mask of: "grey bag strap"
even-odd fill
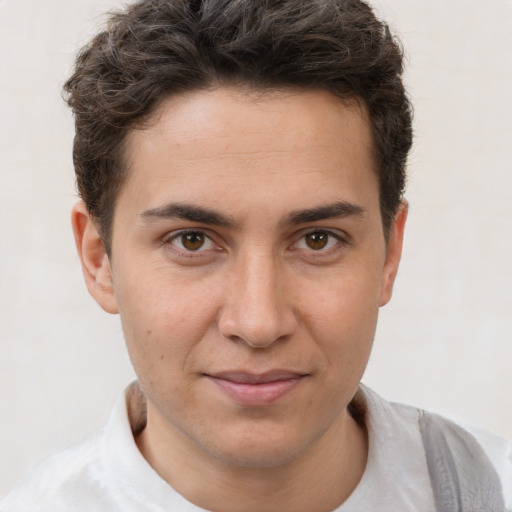
[[[434,414],[422,412],[418,420],[423,442],[437,512],[505,512],[505,508],[500,479],[494,467],[480,445],[472,435],[451,421]]]

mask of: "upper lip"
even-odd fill
[[[244,384],[259,384],[299,378],[307,375],[306,373],[287,370],[278,369],[264,372],[265,373],[255,373],[237,370],[220,372],[207,374],[209,377]]]

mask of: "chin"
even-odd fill
[[[259,469],[281,467],[298,458],[320,435],[308,440],[301,436],[293,436],[290,429],[280,432],[273,432],[269,429],[258,432],[254,428],[251,432],[231,434],[223,433],[225,437],[217,443],[210,440],[203,447],[212,457],[226,465],[233,467]],[[226,445],[226,439],[230,441]]]
[[[236,453],[232,450],[215,454],[211,454],[219,461],[231,467],[254,469],[263,469],[283,467],[298,457],[302,451],[287,450],[282,447],[261,446],[248,448],[242,446]]]

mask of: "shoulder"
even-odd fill
[[[0,504],[0,512],[65,512],[83,512],[101,509],[104,496],[101,487],[104,481],[103,475],[104,471],[101,460],[105,434],[103,429],[86,438],[82,441],[50,457],[44,461],[24,480],[15,487]],[[95,496],[102,497],[99,503],[95,501]],[[107,510],[116,510],[110,506]]]
[[[506,509],[512,511],[512,441],[507,440],[485,430],[464,424],[458,424],[464,429],[471,434],[481,447],[489,459],[499,476],[501,481],[505,501]]]
[[[497,489],[496,498],[500,502],[504,501],[506,510],[512,510],[512,443],[493,434],[412,406],[387,401],[363,385],[361,389],[367,410],[369,426],[379,440],[399,437],[399,445],[407,444],[407,438],[413,440],[407,451],[414,445],[421,448],[434,492],[453,494],[459,492],[455,490],[449,491],[449,481],[453,482],[454,488],[461,484],[471,488],[468,499],[473,500],[492,497],[492,489]]]
[[[107,426],[90,435],[80,442],[46,459],[24,480],[13,489],[0,504],[0,512],[90,512],[128,510],[139,510],[139,501],[147,502],[143,491],[137,494],[133,484],[149,473],[152,478],[154,475],[135,445],[130,415],[136,420],[143,420],[143,412],[138,401],[137,386],[132,383],[119,397],[111,412]],[[138,499],[133,500],[133,493]]]

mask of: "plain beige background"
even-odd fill
[[[512,148],[512,0],[447,0],[381,0],[375,4],[405,41],[409,63],[407,80],[415,106],[416,143],[410,162],[409,200],[411,208],[402,267],[392,303],[382,311],[374,352],[364,380],[386,397],[440,411],[512,438]],[[60,97],[60,87],[69,73],[74,53],[101,21],[100,13],[120,2],[101,0],[0,0],[0,449],[0,495],[46,455],[77,440],[105,423],[114,400],[133,375],[124,348],[118,319],[103,313],[87,294],[75,255],[68,212],[75,198],[71,158],[72,120]]]

